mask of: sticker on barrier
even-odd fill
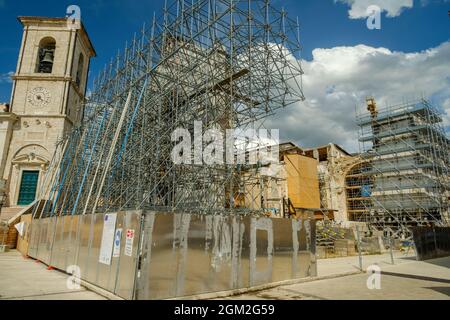
[[[135,230],[129,229],[128,228],[126,236],[125,251],[125,255],[131,257],[133,252],[133,245],[135,233]]]

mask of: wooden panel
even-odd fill
[[[320,198],[318,174],[317,168],[318,164],[317,160],[307,157],[299,155],[286,155],[285,158],[286,166],[286,170],[288,178],[288,193],[291,200],[296,208],[320,208]]]

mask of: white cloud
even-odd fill
[[[305,74],[303,80],[304,90],[307,100],[279,112],[276,117],[265,123],[267,128],[281,128],[281,139],[294,141],[305,147],[327,144],[331,142],[340,144],[353,152],[358,151],[357,134],[357,128],[355,124],[355,109],[357,105],[361,112],[365,111],[365,97],[374,95],[380,108],[389,104],[395,104],[419,98],[420,96],[432,97],[435,102],[447,111],[446,125],[450,125],[450,66],[448,62],[450,58],[450,42],[446,42],[437,47],[421,52],[412,53],[394,52],[384,48],[375,48],[363,45],[352,47],[337,47],[329,49],[317,49],[313,51],[313,61],[302,61]]]
[[[388,17],[395,17],[400,15],[404,9],[411,9],[414,4],[414,0],[335,0],[335,2],[340,2],[348,4],[351,7],[349,11],[349,17],[352,19],[357,19],[366,18],[369,16],[367,10],[370,6],[375,5],[381,8],[381,10],[386,12]]]
[[[0,74],[0,84],[5,83],[12,83],[11,75],[12,76],[15,74],[13,73],[15,72],[11,71],[7,73]]]

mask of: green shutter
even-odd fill
[[[35,201],[36,195],[37,187],[39,176],[39,171],[23,171],[19,195],[18,205],[23,206],[29,205]]]

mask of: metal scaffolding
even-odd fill
[[[346,176],[345,185],[346,183],[346,193],[348,213],[350,221],[357,221],[366,220],[370,213],[371,203],[371,199],[368,193],[368,188],[373,185],[372,167],[370,161],[365,160],[357,164],[350,170]]]
[[[229,129],[257,129],[259,121],[273,114],[280,109],[304,99],[301,80],[299,22],[289,18],[284,10],[275,9],[268,0],[176,0],[165,5],[161,18],[154,17],[150,27],[145,27],[100,74],[96,80],[85,108],[84,121],[59,146],[54,170],[50,170],[48,188],[43,197],[48,201],[40,216],[92,214],[118,210],[151,209],[173,212],[177,211],[218,214],[231,211],[246,214],[261,213],[262,207],[240,202],[245,197],[261,203],[261,197],[255,196],[253,192],[264,193],[260,171],[263,164],[243,165],[220,163],[212,164],[175,164],[171,156],[176,144],[170,136],[180,127],[195,132],[194,122],[202,122],[200,135],[210,128],[224,133]],[[235,149],[248,154],[250,146],[248,139],[240,140],[236,136],[233,142]],[[194,140],[192,150],[195,158],[195,147],[203,141]]]
[[[442,124],[442,118],[437,109],[424,99],[379,110],[374,99],[370,97],[367,102],[370,114],[361,114],[356,117],[360,129],[359,140],[362,147],[364,161],[347,179],[347,193],[350,193],[350,210],[355,220],[365,221],[374,228],[399,238],[407,238],[411,235],[409,228],[415,226],[438,226],[447,225],[449,221],[449,142]]]

